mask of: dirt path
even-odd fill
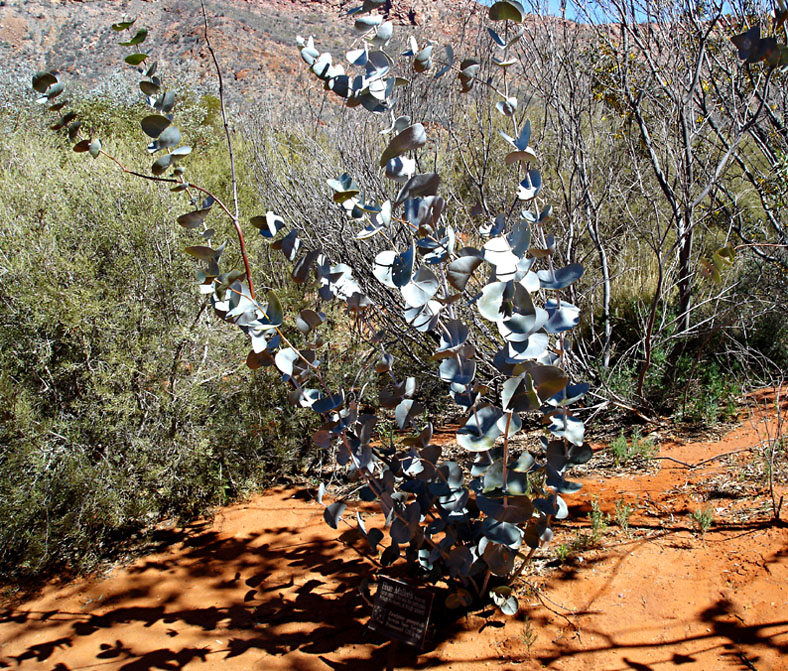
[[[691,470],[665,460],[648,475],[592,471],[573,507],[575,521],[558,533],[555,543],[567,545],[591,531],[584,515],[594,494],[602,509],[613,515],[616,501],[638,505],[630,518],[629,536],[611,526],[598,548],[576,550],[560,567],[545,566],[520,586],[521,608],[516,619],[491,612],[472,614],[439,627],[420,655],[401,648],[394,660],[396,669],[524,670],[545,668],[567,670],[755,669],[765,671],[788,669],[788,530],[771,526],[762,484],[736,480],[753,456],[744,453]],[[357,589],[361,579],[372,576],[374,565],[358,538],[327,528],[319,505],[294,490],[274,490],[249,502],[220,511],[211,524],[157,533],[162,550],[102,577],[45,587],[33,598],[0,610],[0,668],[40,669],[44,671],[128,671],[226,669],[273,671],[376,670],[387,667],[390,646],[364,628],[371,609]],[[758,438],[750,427],[741,427],[717,443],[661,444],[659,455],[694,462],[754,444]],[[715,522],[703,539],[693,523],[690,513],[711,504]]]

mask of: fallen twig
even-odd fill
[[[694,464],[687,462],[668,456],[654,456],[653,459],[658,460],[665,460],[673,462],[683,466],[689,469],[693,469],[719,459],[739,453],[749,452],[755,449],[755,445],[747,448],[739,449],[720,454],[700,461]]]
[[[553,601],[538,588],[534,590],[534,595],[538,598],[542,606],[554,614],[564,619],[573,629],[576,634],[580,637],[580,627],[565,614],[548,605],[545,601],[549,602],[558,608],[562,608],[568,611],[571,615],[576,616],[574,612],[564,606]]]

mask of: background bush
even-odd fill
[[[186,518],[292,473],[305,457],[310,433],[306,418],[291,413],[284,388],[272,373],[245,368],[246,344],[228,334],[191,286],[195,265],[181,250],[189,242],[174,223],[179,203],[162,186],[126,177],[108,165],[99,166],[72,152],[64,140],[42,126],[41,117],[2,111],[0,122],[4,140],[0,153],[0,276],[0,540],[0,576],[34,575],[61,566],[83,570],[115,550],[118,540],[166,516]],[[149,159],[130,147],[137,138],[136,113],[98,100],[85,113],[106,122],[105,137],[115,153],[133,165]],[[219,188],[227,172],[220,151],[208,151],[198,170],[206,183]]]

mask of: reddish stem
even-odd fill
[[[232,220],[237,236],[244,265],[251,298],[254,300],[255,296],[254,290],[244,236],[237,217],[232,213],[224,203],[209,190],[194,184],[188,184],[189,188],[192,188],[212,198],[227,215]],[[100,150],[100,154],[106,157],[113,162],[125,173],[141,178],[152,181],[179,184],[183,184],[183,181],[171,178],[166,178],[146,175],[130,169],[125,166],[116,158],[103,150]]]

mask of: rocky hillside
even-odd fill
[[[118,36],[109,26],[125,16],[138,18],[137,24],[149,28],[149,36],[142,47],[161,63],[161,72],[195,88],[213,87],[212,66],[205,46],[202,9],[198,0],[85,0],[0,0],[0,58],[4,64],[0,85],[23,91],[28,85],[33,71],[53,67],[96,92],[122,93],[131,80],[122,61],[130,48],[118,46]],[[286,93],[303,69],[294,46],[295,36],[314,34],[319,46],[337,54],[347,47],[350,21],[341,15],[357,3],[344,0],[208,0],[209,33],[232,91],[253,103]],[[460,29],[458,17],[483,9],[472,0],[391,0],[383,11],[398,24],[429,31],[429,37],[443,43]]]

